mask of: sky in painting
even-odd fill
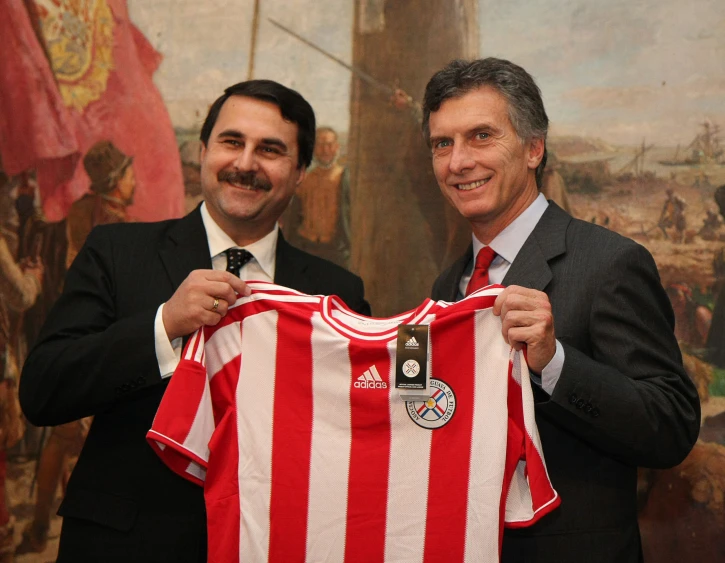
[[[522,65],[534,75],[542,90],[554,134],[574,134],[597,137],[616,145],[640,143],[643,138],[660,145],[687,144],[704,118],[725,125],[725,3],[721,0],[622,0],[542,0],[536,3],[525,0],[479,0],[479,16],[481,55],[505,57]],[[198,128],[209,104],[228,85],[248,78],[253,0],[128,0],[130,17],[165,58],[155,77],[176,127]],[[345,132],[349,122],[350,73],[273,26],[266,18],[274,18],[344,60],[352,60],[353,0],[262,0],[253,77],[274,79],[300,91],[316,109],[319,121]]]

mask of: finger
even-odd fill
[[[206,296],[217,297],[225,300],[229,304],[235,303],[237,299],[237,295],[234,289],[229,283],[218,281],[211,282],[207,281],[205,285],[200,288],[202,294]]]
[[[229,309],[230,306],[226,300],[220,298],[218,306],[215,312],[221,316],[219,317],[224,317],[227,313]]]
[[[207,326],[215,326],[219,323],[222,318],[222,315],[218,313],[220,312],[208,311],[205,310],[200,317],[202,325]]]

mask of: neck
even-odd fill
[[[226,217],[218,217],[215,210],[207,204],[207,209],[212,219],[224,233],[228,235],[233,240],[237,246],[244,247],[249,245],[263,238],[270,233],[274,229],[276,222],[272,222],[258,223],[253,220],[247,219],[243,221],[226,220]]]
[[[533,189],[528,189],[515,201],[506,212],[490,221],[485,218],[471,220],[471,226],[474,234],[479,241],[486,245],[490,244],[493,239],[507,227],[527,209],[535,200],[538,196],[539,192],[534,183]]]
[[[315,160],[315,163],[316,167],[327,170],[332,168],[336,165],[337,161],[336,157],[335,159],[334,159],[328,163],[323,163],[319,160]]]

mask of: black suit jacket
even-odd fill
[[[547,292],[552,306],[556,335],[565,350],[565,363],[552,397],[536,389],[536,418],[551,481],[563,499],[560,508],[529,529],[505,531],[503,550],[503,562],[550,563],[627,563],[641,560],[636,501],[637,466],[662,468],[678,464],[691,449],[699,432],[700,412],[697,391],[683,369],[678,345],[673,334],[674,319],[671,306],[661,285],[655,263],[647,250],[630,240],[595,225],[572,218],[552,202],[512,264],[502,284],[523,286]],[[435,281],[432,298],[456,301],[459,281],[472,257],[472,248]]]
[[[168,381],[161,379],[155,353],[154,320],[159,304],[164,303],[192,270],[212,267],[199,207],[185,218],[157,223],[110,225],[95,228],[68,272],[64,291],[49,315],[38,340],[25,363],[20,388],[21,405],[28,419],[38,426],[55,425],[92,415],[94,419],[59,512],[64,517],[59,562],[206,562],[206,524],[202,489],[173,474],[156,456],[145,439]],[[335,265],[291,247],[280,234],[277,247],[275,282],[309,294],[338,294],[354,311],[370,314],[360,278]]]

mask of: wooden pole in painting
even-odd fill
[[[259,21],[259,16],[260,0],[255,0],[254,5],[250,50],[247,80],[251,80],[253,78],[254,70],[254,65],[256,50],[256,43]]]
[[[429,295],[434,278],[471,243],[470,228],[443,199],[432,172],[430,152],[421,133],[420,120],[413,112],[397,109],[391,104],[389,98],[357,77],[352,77],[348,159],[351,176],[351,266],[365,281],[366,293],[376,316],[388,316],[416,306]],[[353,66],[373,76],[385,84],[396,85],[410,96],[414,102],[421,102],[425,85],[433,73],[455,58],[473,58],[479,55],[477,0],[459,0],[455,2],[429,2],[422,0],[397,0],[393,2],[372,2],[356,0],[353,36]]]

